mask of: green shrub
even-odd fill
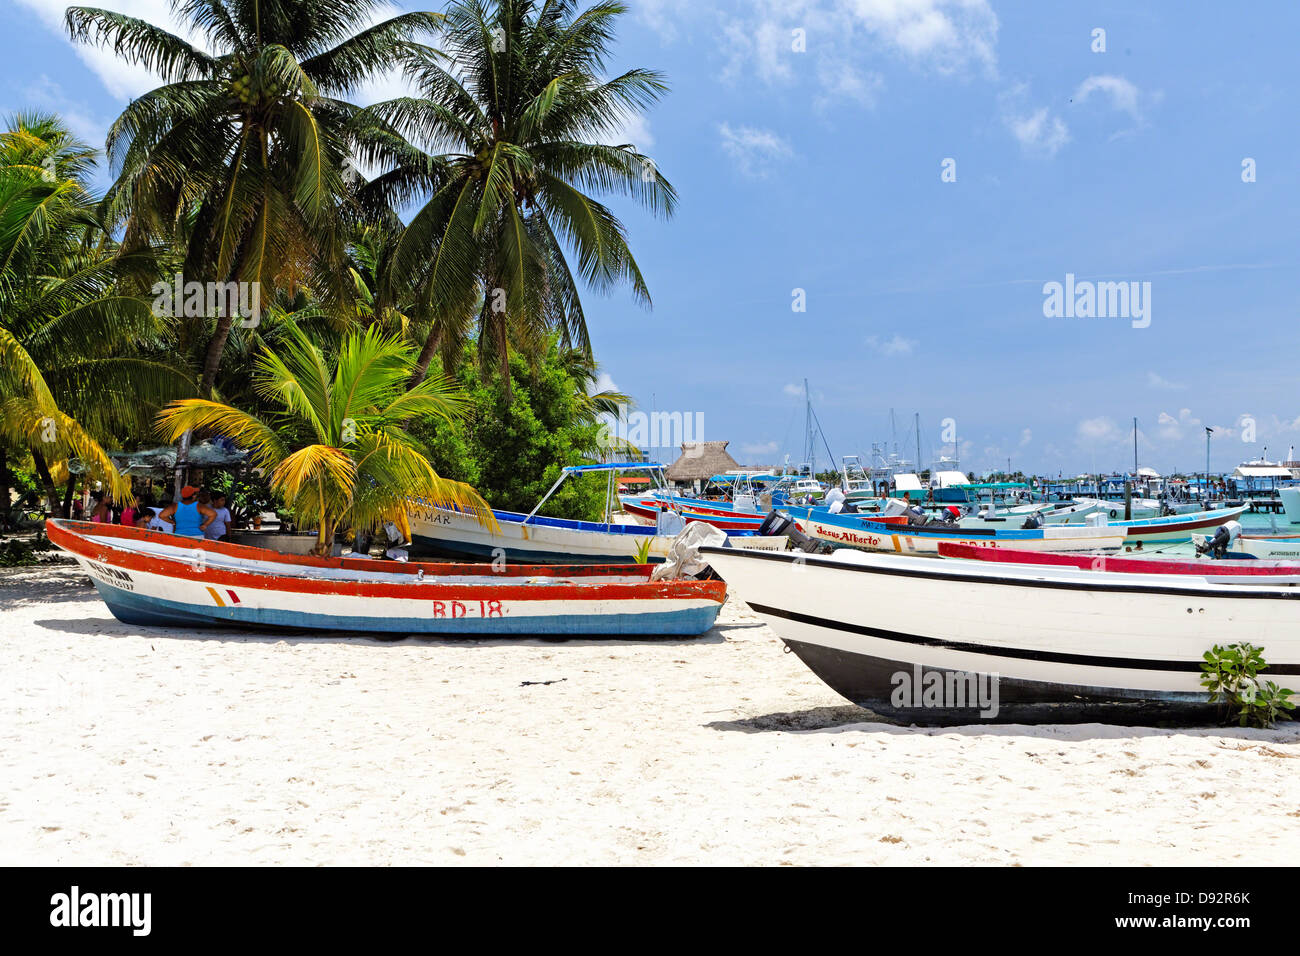
[[[1263,657],[1263,649],[1248,643],[1239,643],[1225,647],[1217,645],[1203,655],[1201,684],[1208,690],[1210,703],[1219,703],[1223,711],[1225,724],[1235,718],[1239,726],[1272,727],[1277,719],[1291,719],[1290,711],[1296,706],[1290,699],[1294,692],[1259,676],[1268,666]]]

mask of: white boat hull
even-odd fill
[[[926,536],[918,530],[910,532],[907,525],[896,525],[897,531],[860,530],[820,521],[813,517],[795,517],[796,526],[806,535],[835,544],[867,550],[909,555],[939,555],[939,542],[944,541],[986,547],[1006,546],[1026,550],[1075,551],[1114,550],[1123,546],[1124,530],[1104,527],[1073,527],[1053,526],[1044,528],[1042,538],[1019,538],[1001,545],[998,540],[987,535],[964,536],[960,533]]]
[[[495,531],[480,524],[474,516],[457,511],[414,503],[407,509],[413,542],[418,552],[492,560],[497,559],[527,563],[635,563],[641,543],[649,541],[648,561],[657,563],[665,560],[675,536],[658,534],[652,526],[613,524],[600,530],[583,530],[551,524],[544,518],[528,522],[506,519],[507,513],[497,511],[499,530]],[[731,540],[734,547],[782,550],[788,544],[785,536],[734,536]]]
[[[1291,687],[1300,673],[1300,592],[1296,590],[1169,581],[1165,575],[1095,574],[1071,569],[988,568],[975,562],[940,562],[842,551],[829,557],[744,553],[705,547],[703,555],[732,588],[821,679],[846,698],[879,713],[916,723],[1040,720],[1132,720],[1164,715],[1213,719],[1215,715],[1199,682],[1201,655],[1213,645],[1245,641],[1264,645],[1269,677]],[[981,676],[997,698],[976,706],[950,694]],[[915,682],[939,683],[941,692],[929,701],[915,697]]]

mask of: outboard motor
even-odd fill
[[[384,556],[389,559],[404,562],[408,561],[410,542],[406,540],[402,532],[394,522],[386,522],[383,526],[387,539],[387,545]]]
[[[793,520],[787,515],[774,509],[764,520],[756,533],[760,536],[787,536],[792,546],[797,549],[809,553],[828,553],[832,550],[829,545],[809,537],[800,531]]]
[[[1207,554],[1214,559],[1222,559],[1227,558],[1231,542],[1239,536],[1241,531],[1241,525],[1235,521],[1230,521],[1219,527],[1212,538],[1206,538],[1202,536],[1196,536],[1199,540],[1195,541],[1197,554]]]
[[[1028,517],[1022,526],[1022,530],[1035,530],[1043,527],[1043,520],[1040,514],[1036,513]]]

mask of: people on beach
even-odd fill
[[[106,496],[101,496],[97,501],[90,518],[92,522],[109,524],[113,523],[113,516],[112,509],[108,501]]]
[[[205,537],[211,540],[218,540],[224,537],[232,521],[232,517],[227,505],[227,498],[224,493],[216,492],[211,497],[210,505],[216,517],[207,527],[204,532]]]
[[[186,484],[181,491],[181,501],[168,506],[159,517],[170,522],[174,525],[172,533],[191,538],[203,538],[207,527],[216,519],[216,513],[207,505],[198,500],[200,489]]]

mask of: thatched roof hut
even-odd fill
[[[702,442],[683,442],[681,456],[669,466],[666,472],[667,479],[672,482],[682,482],[705,481],[711,476],[740,468],[739,464],[725,451],[728,441],[706,441]]]

